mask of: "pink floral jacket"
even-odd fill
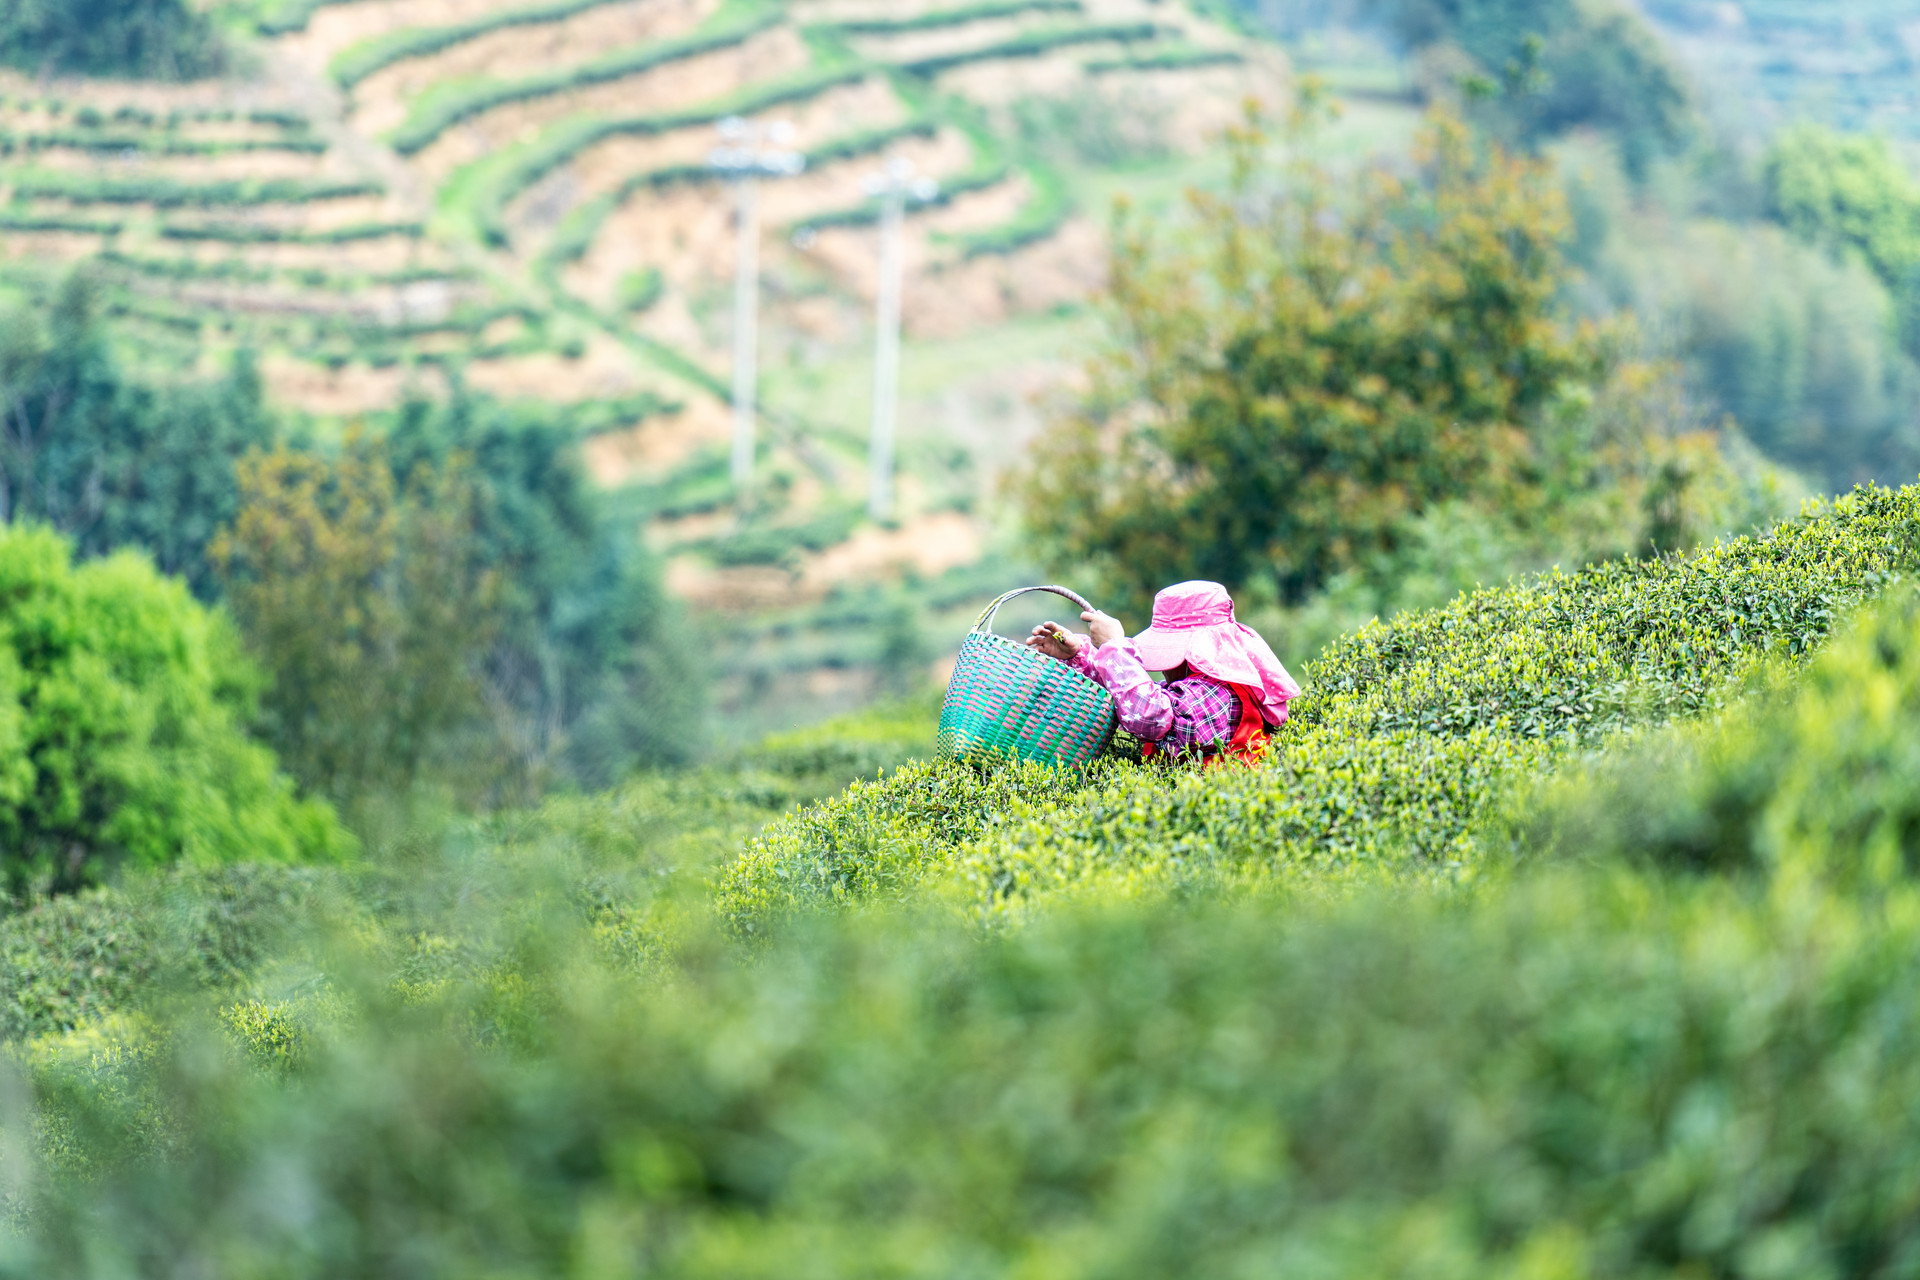
[[[1156,743],[1165,751],[1175,755],[1192,749],[1224,746],[1232,739],[1242,714],[1239,698],[1228,684],[1197,674],[1163,684],[1156,683],[1143,665],[1132,639],[1123,639],[1095,649],[1089,636],[1067,633],[1075,649],[1074,668],[1100,684],[1113,696],[1121,728],[1143,741]]]

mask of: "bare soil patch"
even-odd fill
[[[694,396],[679,413],[656,415],[625,429],[597,434],[582,443],[582,454],[593,480],[604,487],[614,488],[666,471],[688,459],[703,447],[727,442],[732,432],[729,408],[708,396]]]
[[[976,563],[983,555],[983,533],[978,523],[962,513],[945,512],[926,515],[894,529],[864,526],[839,545],[808,559],[800,575],[802,590],[823,592],[833,585],[850,581],[867,581],[895,577],[907,569],[931,578],[952,569]]]
[[[565,278],[569,291],[602,307],[614,306],[620,281],[629,273],[651,268],[662,272],[666,296],[647,317],[647,331],[668,341],[713,346],[692,323],[684,302],[732,279],[734,247],[731,194],[717,184],[640,194],[610,216],[590,250]],[[863,157],[814,169],[799,178],[761,184],[761,207],[766,236],[762,255],[787,253],[779,237],[782,228],[815,214],[858,206],[865,200],[860,179],[881,163],[880,157]],[[822,260],[851,287],[871,297],[874,262],[872,229],[833,230],[818,237],[811,255],[830,245]],[[914,163],[920,173],[942,178],[965,170],[972,162],[971,144],[958,131],[944,130],[931,139],[907,138],[891,152]],[[958,209],[982,197],[969,194],[954,201]],[[679,313],[666,304],[677,298],[682,303]],[[983,210],[977,217],[992,218],[992,210]]]
[[[717,141],[713,128],[704,127],[651,136],[614,137],[584,150],[572,162],[517,200],[510,214],[519,228],[538,231],[551,227],[574,205],[613,192],[633,176],[680,165],[701,165]],[[905,119],[905,109],[885,78],[874,77],[854,85],[836,88],[779,115],[795,127],[795,145],[805,151],[850,133],[850,123],[862,131],[893,126]]]
[[[1013,16],[886,35],[860,35],[850,41],[861,55],[887,62],[904,63],[929,58],[968,53],[1010,40],[1037,26],[1059,25],[1061,14],[1036,13],[1030,16]]]
[[[275,351],[262,358],[259,368],[270,402],[323,416],[348,417],[390,409],[412,390],[438,397],[448,394],[445,379],[436,367],[374,369],[354,364],[335,370]]]
[[[269,80],[233,77],[186,83],[62,77],[38,78],[10,70],[0,70],[0,93],[19,114],[20,119],[33,121],[38,128],[71,126],[73,113],[82,103],[109,117],[124,107],[163,117],[173,113],[233,113],[240,118],[228,123],[198,122],[191,125],[197,136],[268,136],[275,130],[270,126],[260,126],[244,119],[250,113],[297,111],[296,98],[287,87]],[[53,114],[47,107],[56,101],[68,108],[64,114]]]
[[[661,388],[663,380],[649,370],[642,370],[631,352],[609,337],[596,336],[577,360],[555,353],[539,353],[471,363],[466,368],[466,379],[475,389],[506,399],[532,399],[564,404],[631,394],[650,387]]]
[[[736,46],[669,63],[630,77],[499,107],[456,125],[410,161],[428,179],[438,184],[456,169],[513,144],[531,141],[550,125],[573,115],[638,116],[686,108],[729,95],[755,82],[793,73],[806,67],[810,56],[797,31],[782,26],[759,34]]]
[[[557,22],[503,28],[434,54],[398,63],[367,78],[352,90],[351,118],[354,126],[371,135],[383,135],[404,121],[410,102],[434,84],[465,78],[517,79],[591,61],[619,48],[677,36],[693,30],[718,8],[718,0],[628,0],[591,9]]]
[[[1087,302],[1107,284],[1108,242],[1102,227],[1083,217],[1067,221],[1055,236],[1011,254],[986,254],[931,270],[922,287],[905,300],[903,319],[910,333],[925,337],[950,337],[1026,314]]]
[[[168,156],[139,153],[108,155],[78,149],[51,148],[40,151],[31,162],[35,167],[63,172],[88,173],[111,179],[156,178],[181,182],[312,180],[326,175],[331,168],[338,175],[344,166],[329,166],[313,155],[284,151],[240,152],[201,156]]]
[[[984,541],[981,525],[963,514],[947,512],[924,516],[889,530],[865,525],[847,541],[819,555],[807,557],[797,572],[769,566],[714,567],[690,555],[671,558],[666,573],[666,587],[694,606],[727,614],[790,608],[818,602],[836,585],[855,580],[866,582],[894,579],[909,570],[928,577],[979,561]]]
[[[276,39],[275,45],[315,75],[323,75],[334,55],[360,41],[405,28],[450,26],[472,21],[509,7],[517,7],[523,0],[358,0],[354,3],[324,5],[314,12],[303,30]]]
[[[8,231],[0,235],[0,253],[10,259],[46,261],[67,261],[92,256],[115,243],[116,237],[70,232],[30,232]]]

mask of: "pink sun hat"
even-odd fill
[[[1190,580],[1164,589],[1155,596],[1151,626],[1132,638],[1143,665],[1150,670],[1166,671],[1187,663],[1197,674],[1262,691],[1262,712],[1271,725],[1285,723],[1287,705],[1301,690],[1258,632],[1236,621],[1231,596],[1220,583]]]

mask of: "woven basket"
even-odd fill
[[[1086,611],[1093,608],[1084,598],[1061,586],[1039,586],[1010,591],[990,604],[966,636],[946,692],[937,741],[939,756],[950,759],[1015,758],[1073,766],[1084,765],[1111,741],[1118,723],[1111,698],[1101,686],[1059,661],[991,631],[994,619],[1002,605],[1019,595],[1042,591],[1062,596]]]

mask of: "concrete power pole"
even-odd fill
[[[891,519],[893,508],[894,455],[897,426],[904,262],[903,219],[907,201],[925,202],[938,197],[939,185],[929,178],[915,179],[912,161],[896,157],[879,173],[869,176],[865,183],[866,193],[881,200],[881,249],[876,320],[874,379],[870,450],[869,514],[877,523]]]
[[[736,194],[736,263],[732,402],[734,423],[731,459],[731,478],[737,497],[744,497],[751,487],[754,463],[757,380],[757,337],[759,298],[759,244],[758,177],[791,177],[805,170],[805,156],[790,148],[794,128],[786,121],[761,124],[730,116],[718,125],[724,144],[709,153],[709,167],[729,177]]]

